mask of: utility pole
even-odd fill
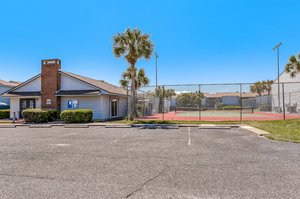
[[[273,50],[277,50],[277,75],[278,91],[278,111],[281,112],[280,105],[280,78],[279,80],[280,76],[280,59],[279,50],[282,44],[282,42],[279,42],[273,49]]]
[[[156,64],[156,91],[158,87],[158,68],[157,64],[158,58],[159,57],[157,53],[158,52],[155,52]]]

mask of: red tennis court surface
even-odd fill
[[[192,114],[186,113],[180,113],[170,112],[162,114],[156,114],[149,116],[144,116],[138,119],[147,120],[173,120],[194,121],[200,121],[198,120],[207,121],[240,121],[241,117],[240,114],[234,114],[236,115],[230,114],[226,115],[222,114],[221,115],[216,112],[214,113],[205,114],[205,110],[203,113],[202,111],[200,116],[199,111],[197,114],[193,113]],[[243,114],[242,116],[242,120],[247,121],[256,121],[277,120],[283,120],[283,114],[266,112],[255,112],[251,114]],[[293,119],[300,118],[300,114],[286,114],[285,118],[288,119]]]

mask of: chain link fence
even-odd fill
[[[259,88],[256,84],[244,83],[238,83],[236,84],[196,84],[174,85],[144,86],[136,90],[136,99],[133,101],[133,94],[130,88],[128,90],[128,118],[134,117],[141,120],[174,120],[197,121],[244,121],[267,120],[276,120],[296,118],[300,118],[300,83],[275,83],[266,87]]]

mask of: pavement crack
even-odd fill
[[[165,168],[163,168],[159,173],[146,181],[139,186],[140,187],[136,189],[127,195],[126,198],[129,198],[134,194],[142,190],[145,185],[159,177],[165,170]]]

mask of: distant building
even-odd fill
[[[203,108],[214,109],[216,108],[216,104],[221,104],[224,106],[238,106],[242,105],[244,107],[258,108],[261,105],[267,105],[271,106],[271,96],[269,96],[265,93],[263,93],[260,97],[257,93],[247,92],[239,93],[241,92],[217,92],[215,93],[203,93],[204,96],[202,100],[202,104]],[[177,98],[181,93],[177,92],[176,96],[172,96],[171,101],[171,107],[176,107],[177,103]],[[186,90],[185,92],[181,92],[183,93],[187,93]],[[242,103],[241,101],[242,98]]]
[[[3,93],[16,86],[20,84],[20,82],[12,81],[7,81],[9,82],[2,80],[0,80],[0,99],[0,103],[4,103],[8,105],[10,105],[10,101],[9,98],[3,98],[1,95]]]
[[[300,113],[300,74],[296,74],[295,78],[290,77],[290,73],[282,72],[279,78],[280,86],[279,94],[280,96],[280,103],[279,105],[278,98],[278,79],[275,80],[273,85],[272,86],[272,110],[275,112],[283,111],[283,104],[284,102],[285,111],[291,113]],[[284,99],[283,96],[283,90],[284,92]],[[283,88],[284,85],[284,90]]]
[[[204,93],[204,98],[202,102],[202,105],[207,106],[207,108],[211,108],[211,109],[215,108],[215,103],[220,103],[225,106],[238,106],[242,105],[244,107],[249,107],[256,108],[260,105],[271,105],[271,101],[267,99],[270,98],[264,92],[264,94],[260,96],[256,93],[248,92],[239,93],[241,92],[218,92],[216,93]]]

